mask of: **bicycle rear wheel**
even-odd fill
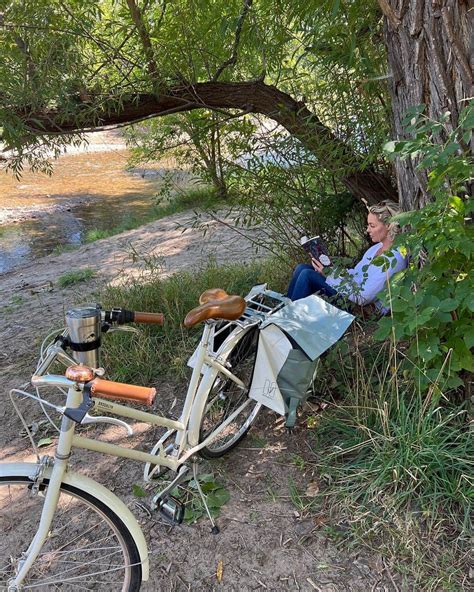
[[[243,382],[246,388],[244,390],[222,373],[218,374],[210,390],[202,418],[199,442],[202,442],[215,431],[244,403],[248,400],[248,392],[253,374],[258,342],[258,329],[256,326],[243,335],[234,347],[228,358],[231,372]],[[199,453],[202,457],[211,459],[222,456],[236,446],[245,436],[255,420],[262,404],[251,400],[248,405],[228,424],[208,446],[202,448]]]
[[[141,568],[138,550],[132,537],[121,519],[104,504],[84,491],[63,483],[50,531],[38,557],[29,571],[21,589],[76,591],[80,589],[114,592],[134,592],[139,590],[141,582]],[[7,589],[9,580],[15,576],[18,561],[26,550],[36,531],[44,500],[43,491],[48,487],[48,480],[44,480],[38,495],[31,492],[32,482],[25,476],[6,476],[0,478],[0,577],[0,590]]]

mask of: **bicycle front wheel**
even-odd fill
[[[23,582],[21,589],[76,591],[80,589],[88,590],[134,592],[139,590],[141,582],[141,568],[139,554],[134,541],[122,520],[103,503],[87,493],[72,486],[63,483],[50,531],[40,553]],[[7,590],[9,581],[16,575],[18,564],[36,532],[44,501],[44,494],[49,482],[45,479],[38,493],[33,493],[31,481],[25,476],[5,476],[0,479],[0,586],[0,590]]]
[[[245,436],[256,418],[261,406],[258,402],[249,400],[248,393],[254,369],[258,340],[258,328],[253,328],[242,336],[232,350],[228,358],[230,366],[229,370],[245,384],[244,389],[222,373],[218,374],[210,390],[204,411],[201,426],[199,442],[203,442],[206,438],[210,436],[244,403],[248,401],[247,405],[207,446],[202,448],[198,453],[205,458],[216,458],[222,456],[237,445]]]

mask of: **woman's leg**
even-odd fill
[[[291,295],[288,291],[288,296],[294,301],[308,296],[315,293],[321,294],[329,297],[337,295],[337,291],[326,283],[325,277],[320,273],[314,270],[311,265],[309,268],[301,269],[292,288]]]
[[[292,278],[289,285],[287,291],[287,297],[293,300],[292,294],[293,295],[294,288],[298,279],[299,275],[305,270],[315,270],[312,266],[308,264],[300,264],[296,266],[293,272]]]

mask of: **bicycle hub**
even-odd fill
[[[72,309],[66,312],[65,318],[69,334],[70,346],[74,358],[78,363],[83,364],[92,368],[98,368],[100,364],[101,324],[101,310],[99,305],[91,305]]]

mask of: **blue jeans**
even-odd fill
[[[318,272],[309,264],[299,264],[295,269],[287,291],[287,296],[293,301],[304,298],[315,293],[329,297],[337,296],[337,291],[328,284],[327,283],[324,276]]]

